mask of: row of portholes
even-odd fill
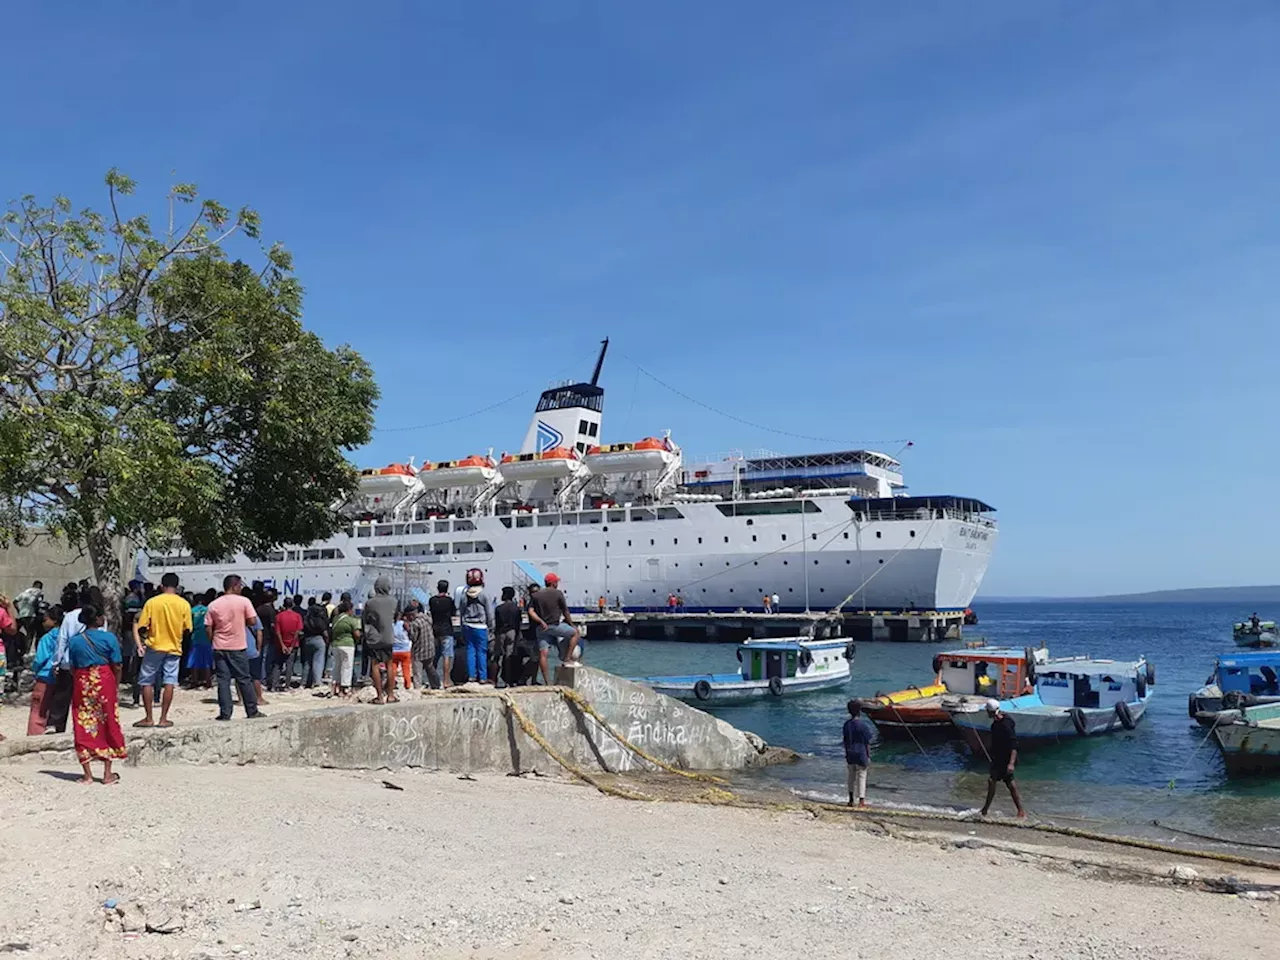
[[[909,536],[913,539],[917,533],[913,530],[909,530]],[[788,540],[785,533],[780,535],[782,542]],[[819,538],[816,533],[811,535],[811,540],[815,541]],[[751,538],[752,542],[758,542],[757,535],[753,534]],[[876,539],[882,538],[881,531],[876,531]],[[730,540],[729,536],[724,536],[724,543],[728,544]],[[650,546],[656,546],[656,540],[650,539]],[[584,542],[584,549],[590,549],[590,543]],[[678,538],[673,538],[672,545],[678,545]],[[628,539],[627,546],[632,547],[634,542]],[[568,550],[568,545],[565,541],[561,548]],[[612,544],[606,540],[605,548],[608,549]],[[699,545],[703,543],[703,538],[699,537],[697,541]],[[529,546],[525,544],[523,548],[526,552]],[[547,550],[547,544],[543,543],[543,549]],[[844,535],[844,539],[848,539],[847,531]]]

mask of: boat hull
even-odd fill
[[[634,681],[649,686],[656,692],[697,705],[742,702],[776,696],[780,698],[842,687],[848,683],[850,672],[801,678],[783,678],[781,695],[772,694],[767,680],[743,680],[740,674],[702,675],[684,677],[634,678]],[[711,689],[705,698],[698,697],[694,688],[699,681],[706,681]]]
[[[1014,719],[1020,751],[1081,738],[1068,707],[1022,711],[1010,710],[1004,711]],[[952,720],[974,753],[980,756],[988,756],[991,744],[989,719],[982,710],[966,713],[952,713]],[[1114,709],[1097,709],[1081,708],[1088,736],[1128,731]],[[1140,723],[1146,711],[1147,699],[1127,703],[1134,723]]]
[[[1229,775],[1267,774],[1280,772],[1280,728],[1253,726],[1243,723],[1219,724],[1214,730],[1214,736],[1222,752],[1226,769]]]
[[[875,725],[885,739],[919,739],[925,737],[937,739],[948,739],[956,737],[959,732],[952,720],[952,711],[946,704],[956,704],[956,697],[947,695],[934,695],[902,703],[869,708],[864,700],[864,713]],[[985,703],[983,698],[974,702]]]

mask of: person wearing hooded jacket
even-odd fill
[[[494,603],[484,589],[483,571],[473,567],[466,573],[466,588],[462,593],[458,608],[466,654],[468,680],[483,683],[489,681],[487,668],[489,641],[494,625]]]
[[[374,585],[374,594],[365,603],[362,619],[362,634],[366,651],[371,661],[371,673],[376,695],[374,702],[379,704],[398,701],[394,694],[394,685],[388,669],[392,659],[394,640],[394,632],[397,616],[397,603],[391,592],[391,579],[384,575],[377,578]]]

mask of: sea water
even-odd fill
[[[980,625],[965,630],[965,641],[982,638],[992,645],[1020,648],[1047,644],[1051,656],[1083,655],[1128,660],[1144,655],[1156,666],[1157,684],[1145,717],[1134,731],[1075,739],[1029,752],[1019,759],[1017,773],[1026,806],[1033,814],[1066,824],[1150,837],[1173,837],[1181,829],[1239,841],[1280,845],[1280,778],[1228,779],[1216,743],[1187,715],[1187,696],[1204,684],[1218,654],[1234,649],[1230,626],[1254,611],[1214,604],[1036,603],[979,603]],[[804,755],[800,763],[768,768],[750,776],[750,783],[815,798],[843,801],[846,797],[841,733],[847,699],[933,681],[932,657],[949,645],[877,643],[858,643],[851,682],[845,688],[715,707],[710,711],[730,723]],[[971,756],[961,741],[918,745],[908,740],[882,742],[873,753],[868,792],[872,801],[911,807],[969,810],[981,806],[987,782],[985,765]],[[732,645],[622,640],[591,644],[590,664],[623,676],[727,672],[739,669]],[[1012,805],[1002,785],[993,808],[1012,813]],[[1258,610],[1263,619],[1280,619],[1274,611]]]

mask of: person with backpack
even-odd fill
[[[328,609],[312,597],[303,620],[303,636],[302,653],[304,672],[304,687],[310,689],[322,683],[327,651],[327,644],[330,628],[330,619]]]
[[[493,603],[484,589],[483,572],[476,567],[466,572],[466,588],[461,595],[459,614],[465,647],[468,680],[481,683],[488,682],[487,664],[489,653],[489,639],[494,627]]]
[[[362,619],[364,647],[371,661],[371,676],[375,692],[374,704],[398,702],[394,694],[394,680],[389,676],[394,644],[394,629],[397,618],[397,603],[391,592],[392,583],[389,577],[382,575],[375,580],[374,591],[364,605]]]

